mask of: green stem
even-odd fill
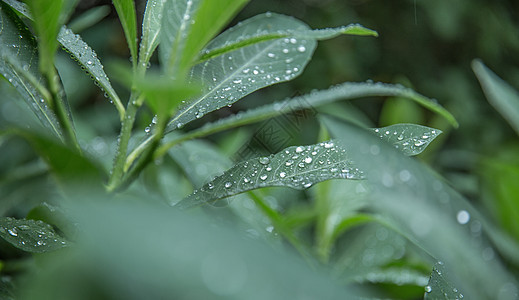
[[[118,142],[118,147],[114,163],[109,181],[107,187],[107,191],[112,192],[119,188],[124,172],[124,165],[126,160],[126,156],[128,149],[128,145],[138,109],[141,104],[138,98],[136,91],[132,91],[127,107],[122,125],[121,131]]]

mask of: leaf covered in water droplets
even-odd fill
[[[0,237],[14,246],[25,251],[35,253],[43,253],[53,251],[67,246],[68,242],[55,231],[52,226],[39,220],[16,219],[8,217],[2,217],[0,220]]]
[[[378,134],[381,139],[387,141],[396,148],[402,151],[406,155],[410,156],[419,154],[424,151],[431,141],[433,141],[443,131],[415,124],[397,124],[381,128],[373,129],[374,133]]]
[[[425,287],[425,294],[424,299],[429,300],[446,299],[461,299],[465,296],[455,287],[452,284],[448,278],[443,262],[439,262],[434,265],[428,284]]]
[[[289,37],[263,41],[207,60],[195,66],[190,73],[191,80],[199,82],[206,87],[201,96],[193,100],[186,106],[171,120],[169,128],[174,129],[181,126],[210,112],[232,104],[248,94],[267,86],[293,79],[300,74],[309,61],[316,47],[317,43],[315,39],[298,39]],[[213,40],[209,45],[222,45],[242,35],[251,35],[257,32],[283,30],[287,29],[294,30],[311,30],[306,24],[294,18],[276,14],[263,14],[249,19],[224,32]]]
[[[363,172],[358,170],[348,158],[346,150],[342,147],[337,146],[332,140],[314,145],[290,147],[276,154],[265,157],[254,158],[237,164],[223,174],[196,191],[178,204],[179,207],[186,208],[208,202],[213,202],[222,198],[262,187],[277,186],[289,187],[297,189],[305,189],[316,183],[333,178],[354,179],[363,179]]]

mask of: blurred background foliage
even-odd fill
[[[230,25],[265,11],[270,11],[294,16],[315,28],[334,27],[356,22],[379,32],[378,39],[345,36],[321,43],[303,75],[293,81],[267,88],[248,96],[231,108],[225,108],[194,122],[192,127],[252,107],[348,81],[376,81],[400,83],[438,101],[456,116],[460,124],[459,129],[453,129],[441,118],[410,102],[398,98],[385,99],[375,98],[336,103],[317,108],[317,112],[331,113],[375,128],[396,123],[416,123],[441,129],[445,132],[419,157],[446,178],[456,190],[461,192],[514,238],[519,241],[519,218],[511,207],[519,207],[519,140],[515,132],[487,101],[470,66],[471,60],[478,58],[514,87],[519,89],[519,2],[512,0],[392,0],[252,0]],[[92,155],[103,159],[106,167],[111,165],[119,125],[117,113],[86,74],[63,51],[58,55],[57,64],[75,117],[81,145]],[[0,157],[0,196],[4,205],[0,206],[2,215],[25,217],[34,204],[53,197],[56,192],[49,188],[46,168],[25,143],[16,139],[5,141],[0,137],[0,145],[4,151]],[[97,53],[103,63],[129,56],[122,30],[110,0],[81,0],[70,24]],[[38,127],[37,123],[15,100],[16,94],[2,81],[0,88],[4,99],[0,105],[0,127],[6,126],[19,118],[27,119],[27,126]],[[213,135],[209,139],[231,158],[254,135],[257,125],[252,125],[236,130]],[[154,174],[152,165],[141,178],[149,187],[166,177],[180,183],[177,187],[158,192],[177,198],[190,192],[186,179],[173,172]],[[306,118],[291,141],[291,145],[314,143],[319,136],[316,118]],[[138,128],[142,130],[151,122],[152,114],[146,111],[140,114]],[[0,240],[1,257],[17,254]],[[137,16],[142,16],[146,1],[136,1]],[[415,268],[426,274],[429,268],[418,261]],[[112,80],[124,100],[125,89]],[[176,169],[181,168],[167,158],[165,163]],[[34,189],[22,188],[30,180]],[[410,293],[412,297],[423,292],[419,289]],[[367,228],[380,233],[380,227]],[[269,194],[282,194],[286,191],[275,191]],[[397,252],[391,259],[400,259]],[[413,261],[412,252],[407,261]],[[399,297],[405,297],[401,289]]]

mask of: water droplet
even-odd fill
[[[232,184],[231,182],[226,182],[224,186],[226,187],[224,188],[229,188],[233,185]]]
[[[300,146],[296,148],[295,151],[296,153],[300,153],[304,151],[304,148]]]
[[[267,175],[261,175],[260,178],[262,180],[266,180],[267,179]]]
[[[87,63],[87,65],[91,65],[94,63],[90,60],[88,60]]]
[[[414,145],[417,147],[423,146],[426,142],[422,140],[418,140],[416,141],[415,141]]]
[[[402,134],[398,136],[397,139],[398,140],[400,141],[404,139],[402,138],[404,138]]]
[[[249,183],[250,181],[250,179],[246,178],[245,178],[242,180],[246,183]]]
[[[282,172],[278,175],[282,178],[285,178],[286,177],[286,173],[284,172]]]
[[[275,56],[275,54],[273,53],[268,53],[267,56],[271,58],[274,58]]]
[[[146,127],[144,131],[146,132],[144,133],[149,133],[151,130],[152,129],[148,126],[149,127]]]
[[[214,184],[213,183],[209,183],[208,186],[208,187],[210,190],[214,188]]]
[[[289,51],[287,48],[284,48],[283,50],[282,48],[282,52],[286,54],[290,52]]]
[[[297,51],[301,52],[301,53],[306,51],[306,47],[302,45],[298,47],[297,50]]]
[[[272,167],[268,166],[266,169],[266,171],[271,171],[272,169]]]
[[[470,219],[470,214],[465,210],[460,210],[457,214],[457,221],[458,223],[463,225],[468,223]]]
[[[152,124],[157,124],[158,118],[156,114],[152,119],[151,123],[152,121]]]
[[[428,294],[429,293],[432,291],[432,287],[428,285],[426,287],[425,285],[425,290]]]
[[[16,228],[11,228],[13,229],[8,229],[8,232],[10,235],[15,237],[19,235],[18,234]]]
[[[259,74],[259,71],[257,70],[253,70],[253,74],[255,75]]]
[[[308,157],[304,159],[305,163],[311,163],[312,162],[312,158],[310,157]]]
[[[259,160],[259,163],[265,165],[269,163],[270,161],[271,160],[267,157],[261,157],[257,160]]]
[[[232,81],[234,82],[232,83],[238,84],[242,83],[242,80],[240,79],[236,79]]]

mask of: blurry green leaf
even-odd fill
[[[425,287],[425,295],[424,299],[429,300],[436,300],[443,299],[447,300],[452,299],[460,299],[464,298],[463,293],[453,286],[451,281],[448,276],[447,271],[442,262],[440,262],[435,264],[428,283]]]
[[[465,292],[468,298],[492,298],[502,292],[507,293],[516,288],[515,280],[502,264],[493,249],[484,237],[486,232],[481,230],[486,221],[468,202],[444,183],[433,173],[418,162],[404,156],[364,131],[358,128],[327,119],[325,123],[339,144],[347,143],[350,157],[367,174],[366,179],[370,189],[372,202],[370,206],[392,222],[394,227],[420,248],[424,253],[444,262],[448,271],[452,274],[453,283]]]
[[[374,129],[374,132],[379,135],[382,140],[384,140],[392,145],[397,149],[401,150],[404,154],[410,156],[417,155],[424,151],[431,141],[433,141],[442,131],[440,130],[414,124],[398,124],[380,128]]]
[[[28,0],[26,2],[32,14],[36,31],[38,36],[40,69],[43,74],[51,71],[49,70],[54,70],[54,58],[58,46],[57,37],[61,26],[65,23],[68,16],[74,7],[77,0]]]
[[[201,50],[245,4],[249,0],[222,0],[218,1],[190,0],[172,0],[165,3],[164,12],[161,47],[162,53],[161,60],[169,74],[173,74],[177,72],[184,74],[198,56]]]
[[[133,0],[112,0],[113,4],[115,7],[125,34],[126,39],[129,47],[133,65],[136,66],[137,60],[137,25],[135,7]]]
[[[50,96],[44,84],[38,68],[38,55],[35,41],[32,35],[28,30],[20,19],[13,13],[9,7],[2,2],[0,6],[0,71],[3,77],[13,85],[44,126],[48,128],[59,137],[62,137],[62,131],[58,121],[54,113],[46,102]]]
[[[18,219],[7,217],[0,217],[0,237],[19,249],[29,252],[36,253],[43,253],[60,249],[67,245],[67,241],[57,234],[51,226],[41,221]]]
[[[159,43],[159,36],[160,38],[162,20],[164,4],[168,1],[166,0],[150,0],[147,1],[142,27],[142,37],[140,45],[139,56],[139,63],[147,66],[148,63],[153,53],[157,47]]]
[[[52,173],[67,193],[83,192],[88,191],[93,195],[98,192],[103,191],[104,174],[99,167],[75,150],[71,149],[59,142],[31,132],[22,130],[11,130],[13,131],[0,132],[3,135],[13,135],[25,139],[49,166]]]
[[[79,204],[87,201],[77,201],[69,208],[84,233],[77,243],[80,247],[73,247],[77,252],[63,262],[63,257],[56,257],[37,272],[23,289],[24,296],[19,299],[51,299],[55,300],[76,299],[110,299],[114,297],[127,300],[180,298],[185,299],[299,299],[305,297],[311,299],[333,299],[359,296],[359,288],[339,286],[324,270],[310,268],[291,252],[280,249],[275,250],[270,246],[255,240],[243,238],[236,229],[219,223],[215,226],[215,219],[209,220],[200,215],[178,213],[174,209],[151,205],[136,205],[128,202],[121,204],[100,199],[95,205]]]
[[[62,27],[58,34],[58,41],[74,58],[86,71],[90,73],[92,78],[106,94],[118,109],[121,119],[123,118],[125,109],[121,102],[120,98],[112,87],[108,78],[104,71],[103,66],[93,49],[84,42],[79,35],[75,34],[65,26]],[[5,2],[28,19],[33,19],[27,8],[24,4],[14,0],[6,0]]]
[[[387,268],[383,268],[376,270],[370,271],[366,273],[359,276],[355,277],[355,281],[362,283],[380,284],[381,283],[399,285],[397,286],[406,285],[413,285],[422,287],[427,284],[428,279],[422,272],[410,268],[396,267],[389,267]],[[454,299],[453,297],[448,299]]]
[[[488,100],[501,114],[519,135],[519,93],[507,83],[490,70],[479,60],[475,60],[472,64],[472,67],[483,89]]]
[[[74,32],[80,32],[91,27],[99,22],[110,14],[111,10],[108,5],[97,6],[92,8],[88,10],[82,14],[74,18],[67,26]]]
[[[225,32],[209,43],[203,51],[200,61],[204,61],[220,55],[262,42],[283,38],[290,38],[289,42],[294,44],[297,43],[297,39],[304,39],[321,40],[333,38],[343,34],[354,35],[364,35],[377,36],[378,34],[374,31],[357,24],[353,24],[336,28],[318,29],[314,30],[302,27],[296,29],[284,27],[282,24],[294,18],[274,13],[268,13],[259,15],[245,21]],[[246,24],[261,25],[255,30],[243,26],[252,26]],[[269,23],[266,26],[260,23]],[[271,55],[270,58],[276,58]]]

